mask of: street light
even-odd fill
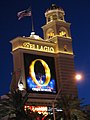
[[[53,116],[54,120],[56,120],[55,111],[55,104],[54,104],[58,96],[59,94],[60,96],[61,89],[62,88],[60,88],[53,102],[52,103],[53,112]]]

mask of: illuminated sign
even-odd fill
[[[27,108],[34,112],[42,112],[40,113],[44,112],[47,112],[47,107],[45,106],[26,106],[24,107],[26,111]]]
[[[32,92],[47,93],[56,93],[56,77],[55,70],[54,59],[53,57],[49,57],[38,55],[36,55],[24,53],[24,61],[25,71],[25,75],[26,83],[27,91]]]
[[[37,44],[32,44],[29,42],[24,42],[23,45],[23,47],[28,49],[41,51],[44,52],[42,51],[46,52],[50,52],[54,53],[55,51],[53,47],[48,46],[44,45],[46,46]]]

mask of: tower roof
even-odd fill
[[[50,22],[57,20],[65,21],[64,18],[65,13],[63,9],[62,8],[57,6],[56,4],[52,4],[51,7],[48,8],[45,13],[46,21],[47,24]]]
[[[52,4],[51,7],[50,7],[45,11],[47,12],[51,10],[59,10],[64,11],[60,6],[59,8],[56,4]]]

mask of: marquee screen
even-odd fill
[[[24,63],[25,73],[26,85],[27,91],[31,92],[46,93],[53,93],[55,94],[57,90],[55,89],[57,88],[56,85],[56,80],[55,67],[54,58],[52,57],[48,57],[39,55],[35,55],[26,53],[24,53]]]

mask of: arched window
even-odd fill
[[[66,35],[66,31],[62,31],[64,30],[60,31],[59,30],[59,35],[63,37],[64,37],[68,36]]]
[[[64,15],[63,14],[59,14],[59,18],[60,20],[64,20]]]
[[[64,51],[67,52],[68,50],[67,45],[64,45]]]
[[[54,35],[54,30],[50,28],[50,30],[49,28],[47,32],[46,35],[47,33],[47,38],[52,38]]]
[[[63,27],[61,27],[59,31],[59,35],[62,37],[68,37],[68,31]]]
[[[52,21],[53,20],[53,16],[49,16],[48,18],[48,22]]]
[[[50,22],[50,17],[48,17],[48,22]]]
[[[57,15],[55,13],[53,16],[53,20],[57,20]]]

